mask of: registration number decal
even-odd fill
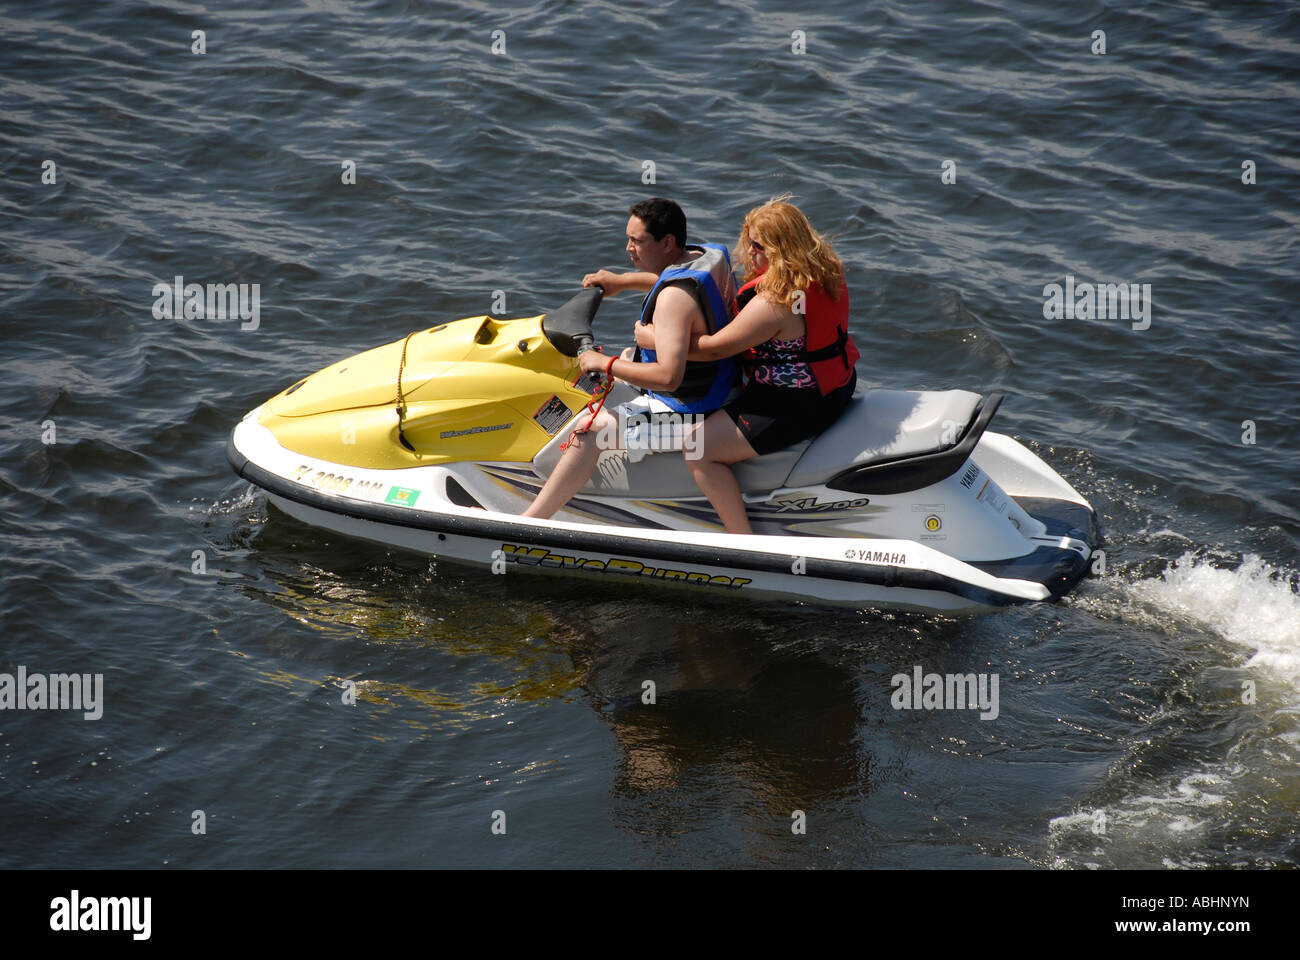
[[[321,470],[315,470],[309,465],[300,465],[288,478],[293,481],[329,493],[344,495],[357,499],[370,500],[377,500],[386,485],[381,482],[362,480],[349,476]]]

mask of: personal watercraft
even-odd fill
[[[1101,537],[1096,513],[1086,500],[1036,455],[1009,437],[986,430],[1003,397],[963,391],[860,390],[838,422],[811,440],[734,466],[754,535],[728,535],[676,451],[605,450],[590,483],[550,521],[520,517],[559,460],[563,443],[590,420],[593,397],[605,393],[609,409],[639,392],[620,381],[606,392],[599,379],[581,375],[576,356],[589,346],[602,291],[593,286],[549,314],[517,319],[476,316],[441,324],[340,361],[295,383],[246,415],[231,433],[226,454],[236,473],[261,489],[279,510],[311,525],[399,548],[491,566],[493,572],[556,571],[620,582],[671,584],[740,597],[756,595],[843,606],[972,613],[1064,596],[1085,575]]]

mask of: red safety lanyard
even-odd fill
[[[582,428],[573,430],[567,440],[562,442],[560,446],[561,450],[565,450],[576,440],[579,435],[588,433],[596,418],[602,409],[606,399],[613,387],[612,366],[618,356],[611,356],[605,372],[604,384],[586,405],[585,409],[592,413],[586,425]],[[574,384],[575,388],[580,381],[581,377]]]

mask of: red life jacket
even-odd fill
[[[849,301],[847,285],[843,288],[839,300],[832,300],[817,283],[805,293],[805,322],[806,330],[805,349],[797,358],[808,364],[823,396],[848,383],[861,353],[848,333]],[[738,309],[742,309],[756,294],[761,275],[741,286],[737,294]]]

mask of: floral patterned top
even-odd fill
[[[806,389],[818,387],[810,365],[800,358],[805,349],[806,336],[801,336],[793,340],[770,340],[753,347],[746,358],[746,366],[753,382],[786,389]]]

